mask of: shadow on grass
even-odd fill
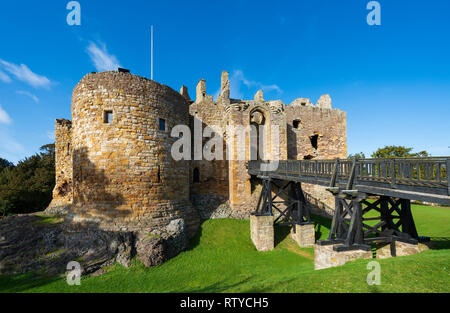
[[[315,236],[316,240],[322,239],[326,239],[321,236],[324,235],[323,227],[327,229],[327,232],[325,233],[329,233],[329,230],[331,227],[332,220],[324,217],[323,216],[313,215],[311,217],[312,222],[314,222],[315,226]]]
[[[275,226],[274,229],[274,245],[275,247],[283,241],[290,233],[290,226]]]
[[[30,290],[30,289],[40,287],[51,283],[61,279],[60,277],[56,276],[37,276],[36,274],[28,273],[29,274],[13,275],[4,275],[0,276],[0,293],[18,293]]]
[[[195,249],[200,243],[200,238],[202,237],[203,225],[206,221],[207,220],[201,220],[199,227],[195,235],[190,239],[189,244],[186,250],[184,251],[190,251]]]
[[[375,285],[369,285],[368,288],[370,293],[380,293],[383,291],[380,291],[379,287],[378,287]]]
[[[240,286],[249,282],[252,280],[252,277],[248,277],[238,282],[232,284],[222,281],[216,282],[203,288],[199,288],[197,289],[193,288],[188,290],[187,292],[192,293],[217,293],[229,291],[229,289]],[[186,291],[181,291],[184,292]]]
[[[263,287],[253,287],[249,289],[242,290],[241,292],[246,293],[274,293],[274,289],[275,289],[281,285],[279,284],[290,286],[288,285],[294,284],[298,282],[298,278],[293,278],[291,279],[284,280],[274,283],[270,284],[266,284],[265,283]],[[275,291],[275,293],[284,293],[287,291]]]
[[[437,250],[446,249],[450,249],[450,237],[432,237],[430,238],[431,248]]]

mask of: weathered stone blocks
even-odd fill
[[[398,256],[404,256],[416,254],[429,249],[426,245],[422,244],[411,244],[398,241],[395,241],[394,246],[395,255],[392,255],[391,250],[391,244],[383,244],[377,245],[376,256],[377,259],[383,259]]]
[[[137,240],[136,247],[137,256],[139,260],[143,263],[145,267],[149,267],[156,266],[160,265],[166,261],[164,250],[164,242],[162,238],[153,235],[147,234],[149,235],[144,235],[144,237]]]
[[[322,95],[317,102],[316,106],[323,109],[330,109],[332,108],[332,104],[331,97],[328,95]]]
[[[342,251],[338,252],[333,250],[334,245],[319,245],[317,244],[314,246],[315,250],[315,269],[317,270],[337,266],[343,265],[348,262],[358,259],[372,259],[373,257],[372,251],[358,250]],[[377,244],[376,257],[378,259],[383,259],[398,256],[404,256],[416,254],[428,249],[428,246],[420,243],[418,244],[411,244],[398,241],[394,242],[395,248],[395,256],[391,252],[391,244]]]
[[[265,216],[251,215],[250,218],[251,238],[255,246],[258,251],[269,251],[274,249],[274,232],[273,223],[274,221],[273,216]]]
[[[299,224],[295,225],[295,231],[294,233],[294,228],[291,228],[291,238],[301,247],[313,247],[315,243],[315,231],[314,224],[298,225]]]
[[[344,265],[345,263],[359,259],[372,259],[372,251],[359,250],[343,251],[338,252],[333,250],[334,245],[320,245],[316,244],[314,247],[315,251],[314,252],[315,256],[314,261],[314,266],[315,270],[318,270],[337,266]]]
[[[80,263],[83,275],[92,274],[104,267],[109,266],[117,262],[127,267],[131,264],[133,245],[133,234],[129,232],[107,231],[93,227],[86,227],[78,224],[64,223],[62,218],[51,223],[42,223],[42,218],[36,214],[10,216],[0,220],[0,274],[16,274],[30,272],[46,273],[52,275],[64,273],[70,261],[76,261]]]
[[[47,214],[66,214],[73,202],[73,184],[72,180],[73,176],[72,151],[72,122],[64,119],[57,119],[55,122],[55,185],[52,196],[52,201],[46,211]]]
[[[149,232],[159,228],[164,228],[173,220],[185,217],[190,206],[189,195],[189,169],[187,161],[175,161],[171,155],[171,147],[176,139],[170,136],[170,129],[176,125],[187,125],[189,121],[189,105],[185,97],[169,87],[136,75],[113,72],[104,72],[95,74],[87,74],[75,87],[72,98],[72,133],[73,173],[73,205],[70,213],[74,220],[87,220],[95,223],[103,228]],[[105,118],[112,113],[112,118]]]

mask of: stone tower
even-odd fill
[[[73,220],[98,224],[103,228],[122,230],[150,231],[167,226],[171,220],[183,218],[190,206],[189,197],[189,171],[186,161],[175,162],[170,155],[170,148],[175,139],[169,136],[171,128],[175,125],[188,123],[188,104],[185,98],[171,88],[141,77],[127,73],[105,72],[89,74],[84,77],[74,89],[72,99],[72,123],[70,139],[57,134],[57,167],[63,167],[68,177],[73,166],[73,202],[69,214]],[[71,147],[70,152],[73,162],[59,163],[66,145]],[[57,177],[57,185],[61,185],[61,179]]]
[[[151,232],[165,227],[175,220],[183,220],[194,232],[200,215],[204,219],[222,217],[247,218],[255,208],[261,186],[258,180],[247,174],[248,161],[255,158],[287,160],[346,158],[347,153],[346,136],[346,113],[332,107],[330,95],[322,95],[315,106],[309,98],[299,98],[288,105],[279,100],[266,100],[262,89],[250,100],[232,99],[228,71],[221,74],[221,90],[216,101],[207,92],[206,80],[200,79],[196,89],[195,101],[191,100],[185,86],[178,92],[164,85],[126,72],[89,73],[75,87],[72,99],[72,121],[56,120],[56,184],[53,200],[48,211],[64,210],[75,221],[95,223],[103,228]],[[170,136],[171,129],[176,125],[188,125],[193,136],[200,132],[200,150],[208,149],[209,138],[201,138],[205,129],[210,126],[209,135],[217,134],[224,150],[222,157],[209,160],[204,158],[176,161],[171,157],[171,147],[178,139]],[[333,209],[334,201],[323,187],[303,185],[303,190],[309,193],[308,198],[322,204],[324,208]],[[260,125],[265,127],[267,136],[262,146],[250,135],[252,129],[260,129]],[[229,131],[230,127],[239,128],[244,137]],[[194,157],[195,144],[192,152]]]

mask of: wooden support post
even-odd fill
[[[402,228],[402,232],[405,233],[409,234],[412,238],[417,239],[419,237],[416,229],[411,210],[410,201],[409,199],[401,199],[401,206],[400,217]]]
[[[385,223],[386,224],[381,227],[382,230],[386,230],[388,228],[394,229],[394,224],[391,215],[389,211],[389,204],[388,197],[384,196],[380,196],[380,212],[381,220],[385,222]]]
[[[351,190],[353,189],[353,185],[355,177],[356,167],[356,163],[357,161],[355,157],[353,160],[351,171],[351,173],[349,175],[349,179],[348,181],[346,190]]]
[[[336,157],[335,166],[333,170],[332,177],[330,182],[330,186],[328,187],[332,188],[335,187],[336,183],[339,173],[339,159],[337,158]]]
[[[395,189],[396,187],[396,167],[395,169],[396,165],[395,160],[392,160],[391,165],[391,188]]]
[[[255,214],[260,214],[261,212],[260,207],[261,209],[261,204],[263,199],[264,191],[264,180],[263,182],[263,186],[259,197],[258,202],[256,209]]]
[[[356,209],[357,208],[353,207],[353,210],[349,227],[346,239],[344,245],[348,247],[352,245],[354,242],[355,235],[355,231],[357,226],[358,220]],[[352,205],[355,203],[353,202],[350,204]]]
[[[447,181],[448,189],[448,194],[450,197],[450,159],[447,159],[446,164]]]
[[[362,229],[362,205],[360,200],[359,199],[355,199],[354,201],[353,199],[353,209],[355,216],[356,214],[355,221],[356,225],[355,226],[355,231],[353,244],[363,244],[364,242],[364,235]]]
[[[328,239],[331,240],[335,239],[337,237],[336,236],[338,225],[340,222],[340,216],[342,213],[342,203],[340,198],[336,195],[335,198],[335,210]]]
[[[298,214],[296,219],[297,223],[295,223],[294,224],[294,233],[295,231],[295,225],[298,223],[299,224],[303,222],[303,203],[299,200],[295,201],[297,202]]]
[[[300,223],[301,221],[303,224],[303,219],[306,219],[306,222],[309,223],[311,222],[310,213],[310,209],[308,206],[307,201],[303,192],[301,183],[296,183],[296,189],[298,192],[298,198],[301,204],[302,208],[300,219]]]
[[[273,203],[272,200],[272,192],[271,183],[271,179],[269,178],[267,182],[268,186],[267,187],[268,198],[269,214],[270,215],[272,216],[273,215],[272,208]]]
[[[263,180],[263,187],[261,193],[262,191],[262,204],[261,215],[265,215],[267,212],[267,181],[265,180]]]

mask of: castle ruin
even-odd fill
[[[170,137],[171,129],[177,125],[189,125],[194,134],[194,123],[200,122],[203,128],[207,126],[218,126],[225,130],[229,126],[241,126],[248,130],[253,125],[279,126],[279,160],[288,160],[347,158],[346,113],[332,107],[330,95],[322,95],[315,106],[308,98],[299,98],[287,106],[281,100],[266,101],[262,91],[258,91],[253,100],[230,99],[230,83],[227,72],[222,73],[220,94],[216,100],[206,92],[206,80],[200,80],[197,86],[195,102],[189,97],[187,88],[183,86],[179,92],[157,82],[125,72],[88,73],[75,87],[72,98],[72,121],[56,119],[56,185],[48,212],[64,211],[74,221],[95,223],[102,228],[124,231],[140,231],[152,233],[168,226],[173,220],[183,220],[189,237],[195,233],[200,219],[221,217],[246,218],[255,210],[257,198],[261,187],[259,182],[247,173],[248,160],[254,158],[248,150],[244,150],[245,160],[187,160],[175,161],[171,155],[171,146],[178,138]],[[321,186],[304,185],[303,190],[326,206],[333,207],[334,201],[330,194]],[[236,153],[245,148],[235,139],[231,148]],[[266,154],[270,160],[274,158],[268,141]],[[223,143],[229,143],[231,134],[223,133]],[[247,136],[245,147],[250,146],[250,140]]]

